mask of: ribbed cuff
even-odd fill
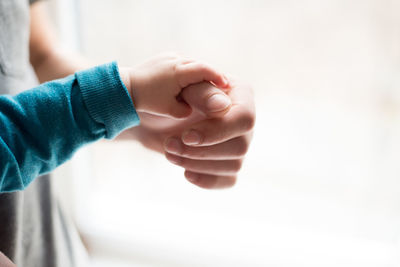
[[[140,120],[127,89],[121,79],[116,61],[102,65],[86,70],[77,72],[75,75],[81,91],[84,102],[91,116],[96,122],[104,124],[106,131],[106,138],[112,139],[125,129],[139,125]]]

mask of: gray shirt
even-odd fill
[[[0,250],[14,262],[18,267],[50,267],[83,266],[78,260],[77,255],[82,255],[82,247],[78,240],[75,230],[61,212],[58,202],[52,192],[50,176],[44,176],[37,179],[23,192],[0,194]],[[38,82],[29,61],[29,4],[37,0],[0,0],[0,94],[15,94],[23,90],[34,87]]]

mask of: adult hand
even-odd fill
[[[231,90],[227,93],[232,103],[229,110],[219,111],[223,103],[223,99],[217,97],[227,97],[222,91],[207,83],[202,83],[190,86],[182,91],[182,97],[193,109],[192,115],[184,120],[177,120],[145,113],[139,113],[141,120],[141,125],[124,132],[119,139],[136,138],[146,147],[165,154],[168,160],[175,164],[185,168],[185,175],[188,180],[199,187],[211,189],[229,187],[235,184],[237,176],[250,143],[255,120],[255,114],[254,99],[251,87],[234,79],[230,78]],[[213,105],[219,112],[213,112]]]

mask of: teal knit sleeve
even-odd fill
[[[139,124],[139,119],[128,92],[120,77],[117,64],[114,62],[79,72],[66,78],[49,82],[15,96],[0,96],[0,192],[9,192],[24,189],[38,176],[49,172],[72,157],[75,151],[84,145],[102,138],[113,138],[125,129]]]

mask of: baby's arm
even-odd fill
[[[138,124],[139,119],[132,103],[131,99],[120,78],[116,63],[111,63],[80,72],[63,79],[44,84],[15,96],[0,96],[0,192],[6,192],[24,189],[36,176],[49,172],[70,158],[79,147],[102,138],[112,138],[125,129]]]
[[[175,56],[160,56],[134,69],[122,69],[121,77],[116,63],[107,64],[102,66],[79,72],[64,79],[49,82],[15,96],[0,96],[0,192],[6,192],[24,189],[39,175],[49,172],[70,158],[76,150],[84,145],[102,138],[113,138],[126,128],[139,124],[139,118],[135,109],[133,101],[137,110],[177,118],[187,117],[191,112],[191,108],[178,98],[183,88],[191,84],[204,81],[209,81],[222,88],[228,88],[228,83],[224,76],[206,65],[193,61],[187,61]]]

